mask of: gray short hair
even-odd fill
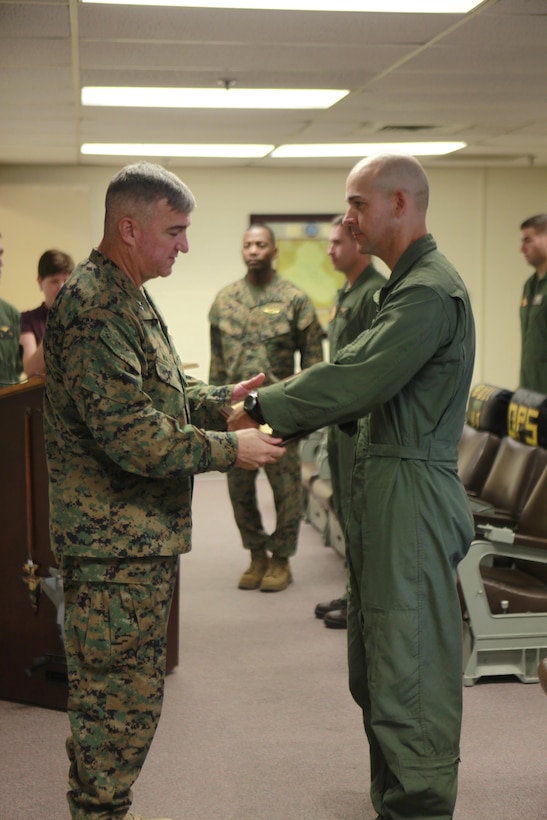
[[[165,198],[170,208],[177,212],[186,214],[192,212],[196,205],[195,199],[191,191],[176,175],[157,164],[145,162],[139,162],[124,167],[112,179],[107,189],[105,203],[105,221],[122,206],[133,206],[146,211],[153,205]]]

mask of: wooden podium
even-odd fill
[[[0,698],[62,710],[66,708],[67,689],[64,653],[56,622],[57,615],[55,605],[42,590],[37,597],[37,607],[28,585],[23,582],[24,568],[30,562],[38,565],[37,575],[44,578],[55,564],[49,541],[48,506],[48,479],[43,434],[43,378],[35,378],[25,383],[0,390],[0,671]],[[178,665],[179,621],[179,582],[178,577],[168,626],[167,665],[168,672]]]

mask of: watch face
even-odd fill
[[[245,397],[244,404],[244,410],[248,411],[252,410],[256,405],[257,400],[257,396],[256,392],[251,392]]]

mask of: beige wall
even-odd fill
[[[519,251],[519,224],[524,218],[547,209],[547,169],[448,169],[428,168],[431,187],[429,226],[440,247],[459,270],[470,291],[477,327],[477,355],[475,379],[511,388],[517,386],[520,349],[518,309],[523,282],[530,273]],[[244,274],[240,253],[241,238],[250,213],[314,213],[343,211],[345,170],[188,169],[171,167],[190,186],[199,203],[190,229],[190,254],[179,259],[170,279],[153,282],[149,287],[164,314],[183,361],[200,363],[195,374],[207,379],[209,356],[207,313],[217,289]],[[37,260],[45,249],[57,246],[80,261],[101,238],[105,189],[118,166],[90,168],[45,166],[0,166],[0,228],[5,244],[4,267],[0,295],[22,310],[34,307],[41,301],[36,281]]]

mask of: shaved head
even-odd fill
[[[397,191],[404,191],[412,197],[419,212],[426,214],[429,198],[429,186],[426,174],[420,163],[413,156],[402,154],[381,154],[365,158],[355,165],[350,174],[358,176],[365,173],[372,174],[373,184],[375,188],[388,196]]]
[[[378,154],[363,159],[354,166],[348,176],[346,186],[346,198],[349,206],[343,221],[352,231],[361,253],[377,255],[392,269],[404,251],[416,240],[427,233],[426,218],[429,196],[429,185],[424,169],[414,157],[406,154]]]

